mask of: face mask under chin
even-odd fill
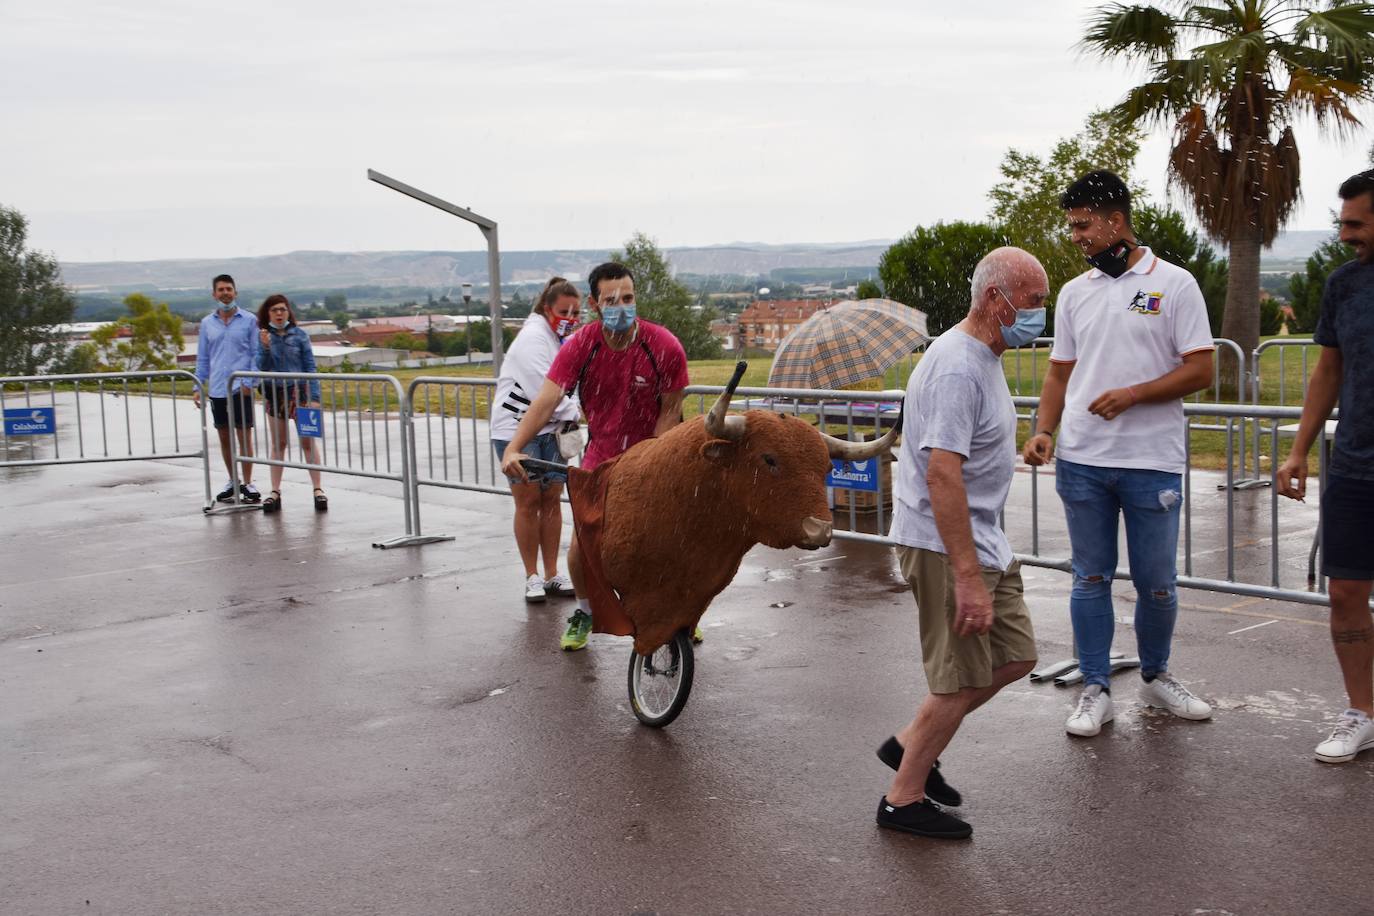
[[[1091,266],[1114,279],[1120,277],[1127,271],[1129,266],[1128,262],[1130,255],[1137,247],[1122,238],[1097,254],[1086,256],[1086,259]]]

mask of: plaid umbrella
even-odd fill
[[[822,389],[838,389],[877,377],[928,340],[926,317],[923,312],[891,300],[868,299],[837,304],[817,312],[794,330],[779,346],[770,371],[769,386]]]

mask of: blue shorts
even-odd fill
[[[558,448],[557,439],[555,433],[547,433],[536,436],[521,452],[528,457],[562,465],[564,470],[556,471],[539,468],[526,468],[531,483],[538,482],[543,490],[567,482],[566,460],[562,456]],[[492,444],[499,460],[507,448],[509,441],[493,439]],[[514,483],[519,482],[519,478],[513,478],[507,475],[507,479]]]

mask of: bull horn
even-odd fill
[[[722,393],[705,418],[705,428],[709,438],[739,441],[743,437],[746,427],[746,419],[742,416],[731,416],[727,413],[734,392],[747,368],[747,361],[738,361],[733,376]]]
[[[853,442],[837,438],[820,431],[820,434],[828,446],[830,457],[848,461],[859,461],[873,458],[889,450],[893,442],[902,429],[904,417],[904,401],[897,420],[891,429],[879,439],[869,442]]]

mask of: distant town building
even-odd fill
[[[720,342],[722,349],[727,352],[735,351],[738,347],[738,325],[735,321],[727,319],[720,319],[710,322],[710,332],[715,339]]]
[[[838,300],[831,299],[778,300],[754,300],[738,317],[738,340],[741,347],[775,351],[784,339],[797,327],[817,312],[834,304]]]
[[[352,323],[343,333],[344,340],[355,346],[380,346],[400,334],[412,335],[417,333],[409,328],[395,323],[388,319],[384,322],[364,319],[360,322]],[[419,334],[425,333],[422,328]]]
[[[380,325],[390,325],[395,326],[406,332],[416,335],[423,335],[432,327],[436,333],[451,333],[459,326],[452,315],[432,314],[393,316],[378,318],[355,318],[350,321],[350,328]]]

